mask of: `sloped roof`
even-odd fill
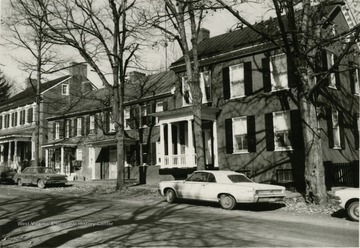
[[[17,94],[10,98],[6,101],[2,103],[1,104],[0,108],[0,112],[3,111],[11,109],[31,103],[35,101],[36,94],[36,90],[33,89],[35,88],[29,87],[23,91]],[[54,86],[59,83],[71,77],[72,76],[68,75],[41,84],[41,92],[43,92]]]
[[[276,46],[272,44],[261,35],[248,27],[246,27],[234,31],[209,38],[202,41],[198,44],[198,52],[199,60],[214,57],[214,56],[226,54],[238,50],[243,49],[243,52],[251,50],[251,52],[255,52],[260,49],[253,48],[257,45],[262,45],[262,48],[273,48]],[[278,18],[269,18],[271,19],[254,24],[254,27],[265,34],[274,39],[281,39],[281,33],[278,24]],[[331,15],[337,6],[334,6],[329,4],[329,5],[322,9],[325,17],[322,21],[327,22],[327,18],[335,18]],[[171,68],[175,68],[185,63],[183,56],[180,59],[171,64]],[[288,28],[286,16],[281,16],[286,30]],[[300,19],[301,10],[295,13],[295,18]],[[312,10],[314,13],[319,10],[313,5]],[[269,45],[265,45],[266,42]],[[190,53],[191,57],[192,53]]]

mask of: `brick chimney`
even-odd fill
[[[73,76],[76,76],[82,78],[86,78],[87,76],[87,65],[83,63],[81,63],[71,62],[69,65],[69,74]]]
[[[211,38],[210,37],[210,32],[209,30],[204,28],[200,28],[198,36],[198,44],[204,40],[207,39]]]
[[[33,88],[34,86],[35,90],[37,86],[36,84],[37,80],[32,78],[30,79],[31,78],[26,78],[24,83],[25,85],[25,89],[29,88]]]
[[[130,82],[134,83],[138,82],[140,83],[145,79],[146,75],[146,74],[136,71],[132,71],[128,73],[128,74],[130,81]]]
[[[93,88],[91,82],[89,81],[83,81],[81,84],[81,92],[84,94],[90,91],[92,91]]]

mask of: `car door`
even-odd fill
[[[180,188],[181,193],[182,197],[188,199],[203,200],[203,198],[201,194],[202,192],[202,188],[207,182],[207,173],[205,172],[194,172],[188,179],[184,181]]]
[[[200,194],[203,200],[212,201],[217,201],[217,197],[219,190],[219,186],[213,173],[207,172],[206,178],[206,182],[203,182],[202,185]]]

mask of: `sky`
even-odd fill
[[[16,81],[15,90],[19,90],[23,88],[23,83],[28,76],[26,73],[19,70],[19,66],[15,59],[31,59],[31,57],[26,56],[24,52],[18,49],[17,50],[6,46],[0,46],[0,67],[8,77]],[[226,32],[231,28],[234,28],[238,22],[237,22],[236,18],[226,11],[218,11],[213,13],[209,13],[203,24],[203,27],[210,30],[210,37],[222,34]],[[268,4],[272,1],[259,0],[263,4],[251,3],[245,3],[240,5],[239,12],[251,23],[274,16],[274,12],[269,10]],[[150,73],[159,69],[165,65],[165,48],[161,47],[157,47],[142,54],[144,63]],[[170,43],[167,48],[168,59],[167,66],[172,62],[181,56],[176,44],[172,44]],[[99,87],[101,87],[101,83],[96,74],[88,68],[88,78]],[[8,6],[9,0],[0,0],[1,13],[3,17],[4,12],[8,11]],[[81,58],[78,56],[76,51],[64,50],[72,57],[78,58],[75,62],[81,62]],[[356,0],[352,7],[360,8],[359,0]],[[0,27],[0,39],[2,39],[4,30],[3,27]]]

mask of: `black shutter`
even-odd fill
[[[355,149],[359,149],[359,134],[358,119],[358,115],[356,114],[354,114],[353,119],[353,128],[354,132],[353,130],[355,145]]]
[[[271,85],[270,68],[270,59],[267,57],[262,59],[262,64],[263,82],[264,92],[270,92],[271,90]]]
[[[55,141],[56,137],[56,122],[53,122],[53,138]]]
[[[73,137],[72,136],[73,129],[72,125],[73,123],[72,119],[68,119],[69,124],[69,128],[68,132],[69,134],[69,138]]]
[[[293,63],[289,57],[291,56],[287,56],[287,66],[288,74],[287,72],[288,76],[288,86],[291,88],[293,88],[297,86],[295,71],[295,67],[294,67]]]
[[[104,126],[103,128],[107,134],[110,130],[110,115],[108,111],[107,110],[104,114]]]
[[[326,111],[327,128],[328,137],[329,147],[330,148],[334,148],[334,144],[333,131],[332,114],[332,112],[331,108],[327,108]]]
[[[73,133],[73,137],[77,136],[77,118],[74,118],[73,125],[73,130],[74,128]]]
[[[33,108],[29,108],[28,111],[28,123],[32,123],[33,119]]]
[[[345,142],[344,125],[344,117],[343,112],[340,112],[339,110],[338,114],[338,118],[340,134],[340,138],[341,148],[344,149],[345,149]]]
[[[353,94],[357,93],[355,91],[355,85],[356,75],[356,71],[355,64],[352,62],[350,62],[349,65],[349,73],[350,83],[351,93]]]
[[[85,126],[86,128],[85,123],[85,118],[83,117],[81,117],[81,135],[84,136],[85,132]]]
[[[291,131],[291,144],[293,149],[298,149],[300,150],[304,148],[304,144],[302,130],[302,122],[301,115],[299,110],[292,110],[290,111]]]
[[[62,139],[63,139],[65,135],[64,136],[65,128],[65,120],[61,120],[59,123],[59,138]]]
[[[335,77],[336,85],[335,85],[337,89],[340,89],[341,84],[340,79],[339,65],[336,65],[333,70],[335,74]],[[334,54],[334,62],[336,62],[338,58],[338,56]]]
[[[2,128],[3,118],[4,117],[0,116],[0,131]]]
[[[86,123],[85,135],[88,135],[90,132],[90,116],[86,116],[85,121],[86,122],[85,125]]]
[[[226,67],[222,69],[223,83],[224,99],[230,99],[230,82],[229,67]]]
[[[245,95],[247,96],[252,94],[253,93],[252,76],[252,63],[250,62],[245,62],[244,65],[244,79]]]
[[[229,119],[225,119],[225,133],[226,149],[226,153],[228,154],[232,154],[233,152],[233,141],[232,124],[232,120],[231,118]]]
[[[168,102],[167,101],[163,101],[163,111],[167,111],[168,109]]]
[[[255,116],[248,116],[247,119],[247,131],[248,147],[248,151],[251,152],[256,152],[256,129]]]
[[[275,147],[274,140],[274,132],[273,117],[273,113],[269,113],[265,114],[265,121],[266,139],[266,143],[267,151],[274,151]]]

